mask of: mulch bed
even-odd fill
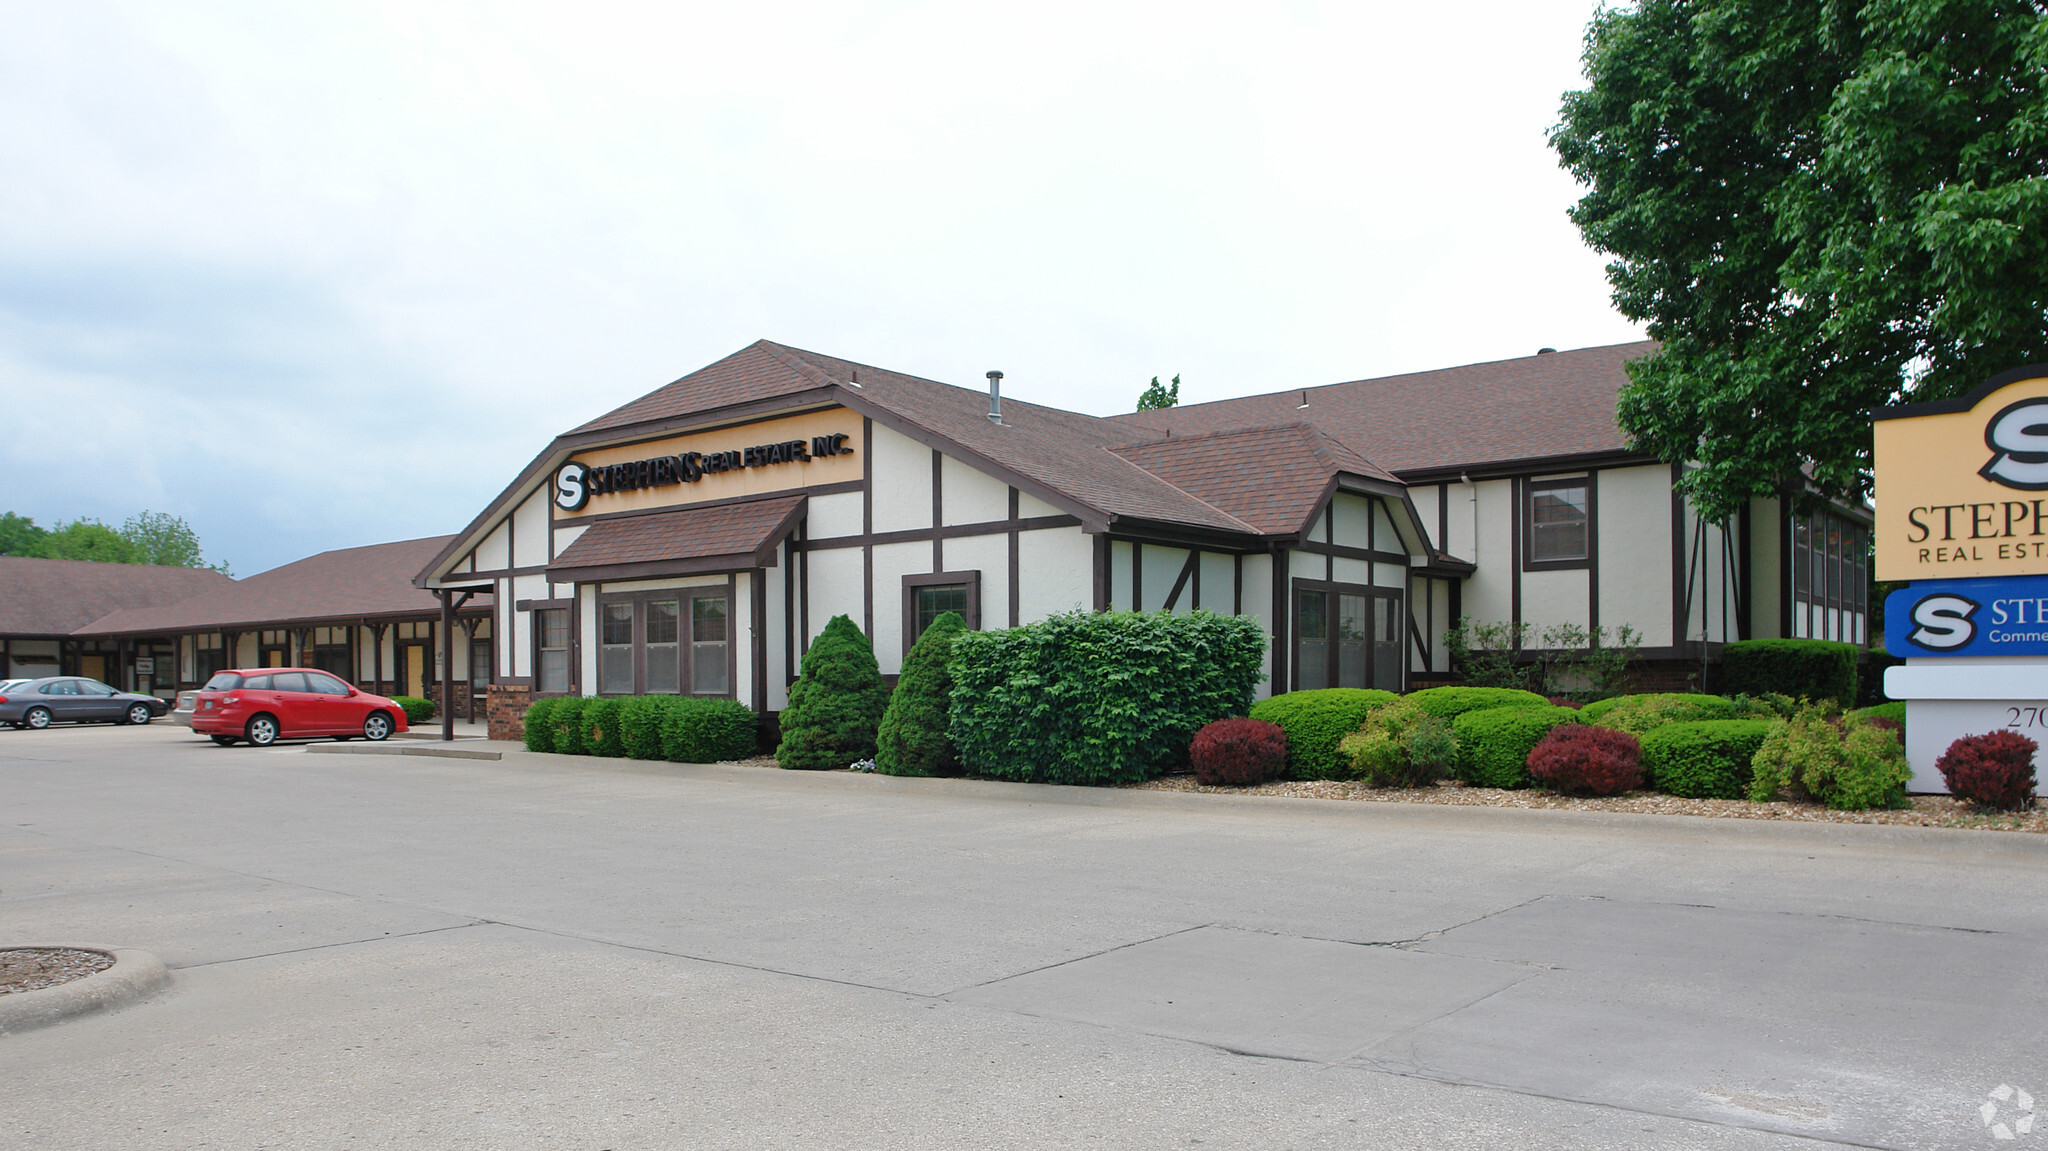
[[[1687,799],[1644,791],[1603,798],[1568,797],[1541,790],[1506,790],[1472,787],[1451,780],[1426,789],[1376,789],[1357,782],[1321,781],[1278,781],[1247,787],[1222,787],[1201,785],[1189,774],[1129,785],[1136,789],[1380,802],[1600,811],[1790,821],[1849,823],[2048,833],[2048,809],[2038,807],[2022,812],[1990,812],[1949,796],[1911,796],[1911,808],[1898,810],[1835,811],[1818,804],[1783,802],[1756,803],[1744,800]]]
[[[0,950],[0,994],[33,991],[69,982],[110,968],[115,963],[112,957],[101,952],[70,948],[17,948]]]

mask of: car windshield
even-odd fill
[[[201,690],[206,691],[224,691],[233,690],[242,686],[244,677],[227,671],[216,674],[208,680]]]

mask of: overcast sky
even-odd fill
[[[458,531],[556,434],[762,337],[972,387],[1001,367],[1008,395],[1103,414],[1129,409],[1151,375],[1183,375],[1185,402],[1637,339],[1564,212],[1578,192],[1543,140],[1577,68],[1590,0],[1490,0],[1469,4],[936,3],[582,4],[0,2],[0,505],[49,523],[81,516],[117,523],[144,507],[181,515],[242,576],[324,549]]]

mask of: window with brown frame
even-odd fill
[[[1531,479],[1524,484],[1525,569],[1586,566],[1590,558],[1593,513],[1590,476]]]
[[[533,611],[533,626],[536,645],[536,690],[543,694],[565,694],[570,688],[570,621],[568,608],[551,608]]]
[[[979,630],[981,625],[980,596],[980,570],[909,575],[903,576],[902,644],[906,654],[929,625],[941,615],[949,611],[960,614],[969,630]]]
[[[733,693],[733,656],[730,584],[702,587],[663,589],[599,598],[599,695],[677,694],[730,697]]]
[[[1374,688],[1399,692],[1403,689],[1402,596],[1390,589],[1298,579],[1294,581],[1294,616],[1295,632],[1294,691],[1333,687]]]

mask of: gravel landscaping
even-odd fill
[[[1605,798],[1566,797],[1542,790],[1506,790],[1472,787],[1454,781],[1417,789],[1375,789],[1356,782],[1322,781],[1276,781],[1248,787],[1218,787],[1201,785],[1190,775],[1177,775],[1131,785],[1135,789],[1360,801],[1601,811],[1728,818],[1851,823],[2048,833],[2048,811],[2039,807],[2023,812],[1988,812],[1949,796],[1914,796],[1909,809],[1837,811],[1816,804],[1680,798],[1646,791]]]
[[[111,968],[114,963],[113,957],[97,951],[69,948],[16,948],[0,950],[0,994],[33,991],[69,982]]]

